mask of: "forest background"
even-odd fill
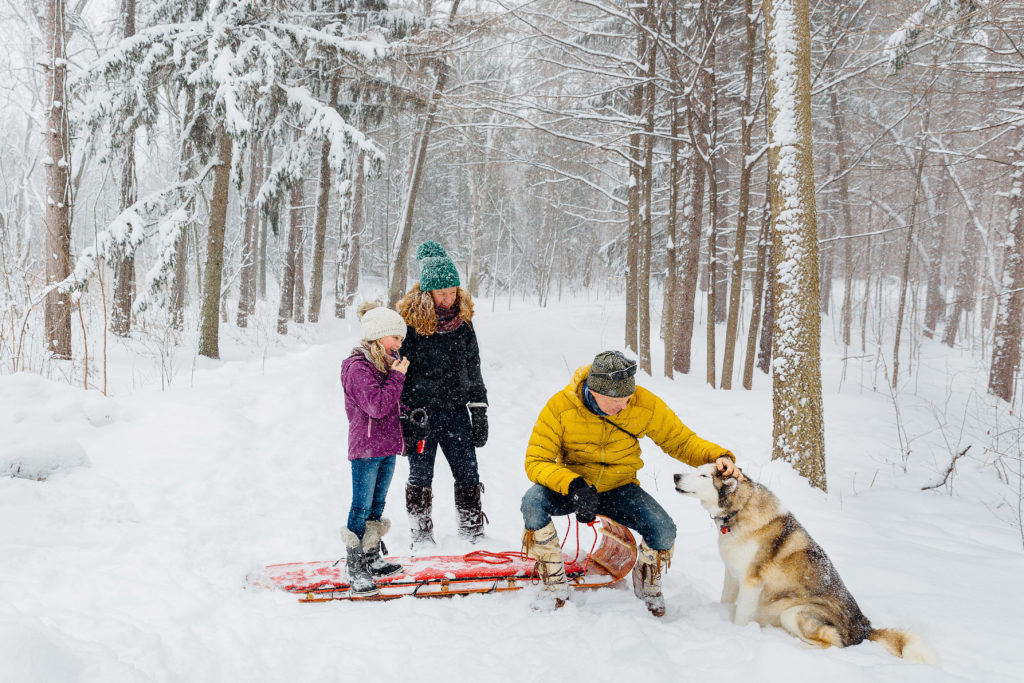
[[[624,301],[624,341],[647,374],[704,373],[708,386],[751,389],[755,372],[774,373],[776,456],[788,459],[818,487],[826,487],[820,404],[820,325],[848,350],[842,361],[871,362],[894,398],[919,370],[921,344],[942,342],[989,365],[987,391],[998,410],[1018,414],[1024,273],[1024,137],[1020,2],[941,0],[902,2],[561,2],[387,2],[380,0],[6,2],[0,19],[9,42],[2,64],[0,187],[0,365],[4,373],[30,372],[107,393],[112,348],[154,359],[162,387],[175,380],[176,348],[192,349],[193,358],[218,358],[221,335],[250,328],[254,348],[328,315],[348,316],[367,277],[386,283],[373,294],[392,304],[418,276],[409,246],[430,238],[445,243],[479,306],[529,297],[540,306],[584,290]],[[787,190],[787,147],[810,186]],[[787,394],[780,389],[794,367],[814,370]],[[803,236],[784,232],[793,207],[799,207]],[[663,344],[663,367],[652,368],[651,343]],[[704,359],[691,357],[696,334],[704,334]],[[784,441],[796,430],[810,434],[797,449]],[[786,423],[805,402],[813,411]]]

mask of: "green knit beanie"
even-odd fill
[[[460,286],[460,280],[454,264],[442,246],[437,241],[427,241],[420,245],[416,252],[416,259],[421,263],[420,287],[421,291],[430,291]]]

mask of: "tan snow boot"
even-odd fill
[[[637,560],[632,570],[632,577],[634,592],[636,596],[644,601],[648,609],[654,616],[660,617],[665,615],[665,603],[661,584],[662,572],[669,568],[675,546],[666,550],[655,550],[647,546],[646,542],[642,542],[638,550]]]
[[[546,598],[553,598],[555,609],[563,606],[568,598],[568,585],[565,573],[563,558],[557,533],[553,522],[549,522],[546,526],[538,530],[525,530],[523,537],[523,551],[527,556],[536,559],[535,569],[542,581],[542,594]]]

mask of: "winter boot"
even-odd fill
[[[413,548],[425,544],[435,544],[433,533],[432,510],[432,488],[407,484],[406,491],[406,503],[411,525],[411,536]]]
[[[546,526],[538,530],[525,530],[523,537],[523,551],[527,556],[536,559],[535,568],[543,583],[543,594],[547,599],[548,605],[553,597],[554,608],[562,607],[568,598],[568,585],[565,573],[563,558],[557,533],[553,522],[549,522]]]
[[[384,559],[387,550],[383,543],[382,538],[390,529],[390,522],[387,518],[377,521],[368,519],[362,542],[367,568],[374,579],[390,578],[403,572],[402,565]]]
[[[482,510],[481,499],[481,494],[483,490],[483,483],[478,483],[471,485],[455,485],[454,490],[458,521],[459,536],[474,543],[484,536],[484,524],[487,519]]]
[[[662,572],[669,568],[675,546],[666,550],[653,550],[643,541],[638,549],[638,557],[632,571],[632,577],[634,592],[636,596],[644,601],[648,609],[654,616],[660,617],[665,615],[665,603],[661,583]]]
[[[379,591],[368,569],[361,539],[349,529],[345,528],[342,531],[342,537],[345,543],[347,552],[346,561],[347,574],[349,582],[349,595],[354,598],[364,598],[377,596]]]

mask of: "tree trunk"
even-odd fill
[[[917,204],[922,183],[925,154],[925,141],[923,132],[927,130],[931,111],[926,107],[922,126],[921,149],[919,153],[909,218],[906,247],[903,265],[899,301],[897,314],[893,356],[892,386],[894,390],[898,387],[899,367],[899,353],[909,279],[911,258],[914,246],[914,242]]]
[[[46,45],[48,60],[44,65],[46,96],[46,123],[44,135],[48,157],[45,161],[46,193],[44,224],[46,235],[46,285],[51,286],[68,278],[71,272],[71,222],[72,199],[69,181],[71,154],[69,138],[65,85],[67,73],[65,7],[65,0],[47,0],[45,8]],[[71,302],[69,293],[55,288],[47,293],[44,301],[46,345],[52,356],[62,359],[71,359]]]
[[[1020,361],[1021,343],[1022,311],[1024,307],[1024,218],[1024,128],[1018,128],[1019,139],[1012,151],[1013,170],[1010,194],[1011,207],[1009,219],[1009,230],[1005,241],[1001,289],[997,297],[997,308],[988,392],[1005,401],[1012,402],[1015,376]]]
[[[294,306],[297,288],[301,282],[300,265],[302,238],[301,231],[302,179],[297,179],[292,182],[290,194],[289,227],[284,269],[282,276],[277,330],[279,334],[288,334],[288,321],[293,319],[295,310]]]
[[[814,486],[827,490],[820,367],[820,294],[818,276],[818,241],[814,189],[810,83],[811,78],[808,0],[765,0],[768,114],[769,130],[769,160],[772,182],[772,230],[774,245],[776,318],[773,335],[773,459],[785,459]]]
[[[744,257],[749,210],[751,165],[748,161],[751,150],[751,130],[753,121],[750,115],[756,35],[757,29],[752,0],[744,0],[746,44],[744,68],[744,93],[741,102],[740,120],[741,130],[739,194],[737,201],[737,226],[731,283],[729,291],[729,303],[721,385],[721,389],[731,389],[742,290]],[[755,287],[759,293],[762,285],[757,283]],[[755,306],[760,307],[760,301]]]
[[[204,270],[202,313],[199,347],[199,354],[212,358],[219,358],[219,326],[224,244],[226,221],[230,183],[233,141],[225,129],[221,128],[218,134],[218,155],[219,163],[214,172],[214,183],[207,243],[207,258]]]
[[[111,315],[111,329],[114,334],[123,337],[130,336],[132,307],[135,293],[135,274],[134,247],[126,245],[118,250],[114,265],[113,297]],[[137,188],[134,159],[135,131],[132,127],[127,131],[126,138],[123,142],[123,152],[121,174],[121,195],[120,207],[122,211],[133,205],[137,198]],[[135,35],[135,0],[122,0],[121,11],[124,39]]]
[[[321,153],[318,196],[316,211],[310,298],[308,318],[311,323],[317,323],[322,303],[323,277],[327,223],[327,214],[329,206],[329,193],[331,185],[331,170],[329,162],[330,142],[326,139],[322,146]],[[331,83],[329,98],[332,107],[336,107],[339,87],[339,78],[333,78]]]
[[[437,65],[437,75],[425,116],[413,147],[408,185],[400,228],[395,240],[396,248],[391,264],[391,281],[389,285],[388,306],[393,307],[404,293],[405,272],[411,238],[414,209],[420,181],[425,163],[428,143],[438,104],[445,86],[448,66],[441,61]],[[461,0],[453,0],[448,19],[449,27],[453,22]]]
[[[679,142],[680,129],[679,122],[679,101],[680,97],[677,53],[674,48],[668,51],[667,58],[670,64],[670,72],[673,76],[670,110],[670,140],[668,211],[666,230],[667,234],[666,255],[666,272],[662,312],[662,326],[664,341],[664,352],[663,373],[667,377],[672,379],[675,359],[675,346],[674,323],[678,315],[677,311],[679,280],[677,269],[677,234],[680,173]],[[677,39],[677,1],[672,0],[668,9],[668,18],[670,35],[673,45]]]
[[[259,255],[257,284],[259,300],[266,300],[267,292],[267,253],[268,231],[277,236],[277,230],[279,211],[279,202],[275,201],[261,212],[260,221]],[[265,168],[273,168],[274,149],[271,144],[267,153]]]
[[[653,157],[655,142],[655,97],[656,55],[655,42],[647,40],[647,33],[642,31],[643,41],[642,59],[646,59],[648,64],[643,99],[646,115],[644,146],[644,156],[641,191],[642,211],[638,263],[638,327],[638,362],[640,369],[652,375],[650,328],[650,281],[652,225],[652,194],[654,179]],[[652,33],[657,30],[655,0],[649,0],[643,19]]]
[[[254,141],[250,153],[249,190],[246,205],[246,212],[241,254],[239,299],[236,323],[238,327],[245,328],[249,317],[255,310],[257,263],[257,243],[259,235],[260,212],[256,205],[257,194],[262,181],[262,146],[258,141]]]
[[[752,284],[752,307],[746,347],[743,378],[743,387],[748,390],[752,389],[752,380],[756,354],[758,333],[765,286],[767,258],[770,247],[771,238],[770,231],[770,210],[767,198],[762,213],[762,222],[759,236],[755,272]],[[768,334],[764,335],[770,338],[770,328],[768,328]],[[768,298],[770,300],[770,292]]]

